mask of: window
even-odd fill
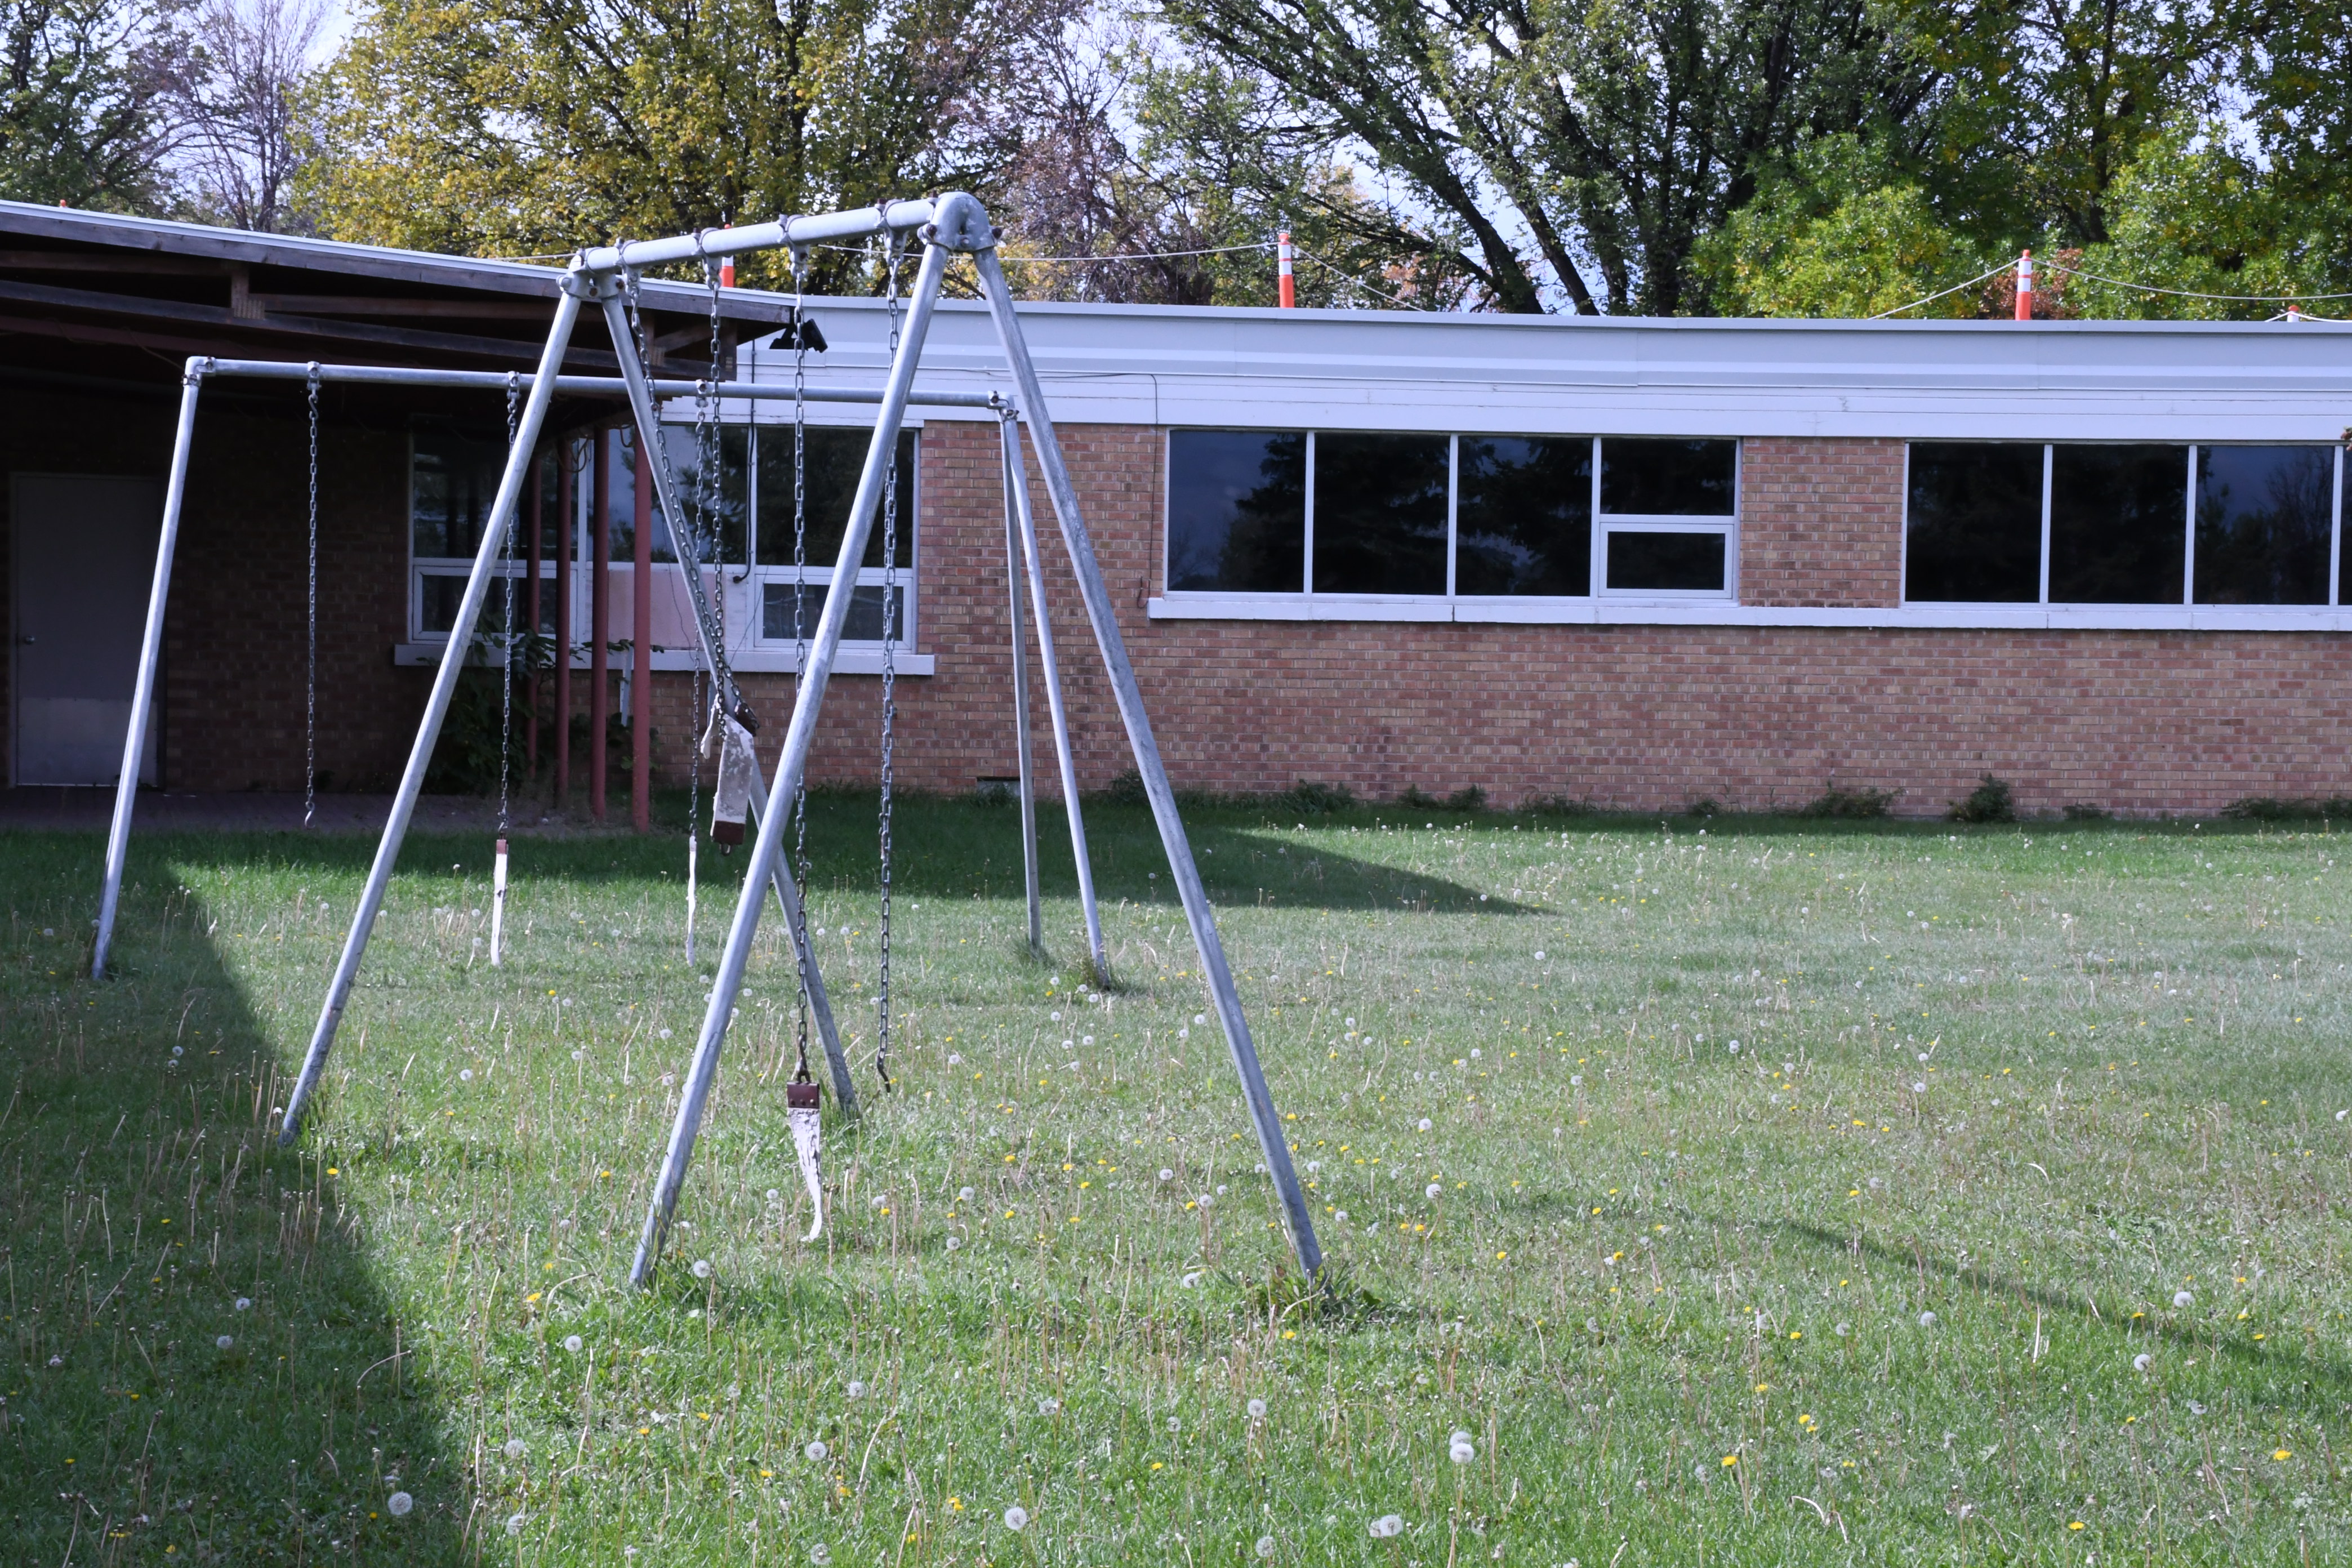
[[[2041,557],[2044,450],[2042,446],[1980,443],[1912,443],[1909,451],[1905,597],[1923,602],[2035,603],[2041,599]]]
[[[1169,435],[1167,579],[1170,593],[1353,595],[1389,597],[1591,597],[1597,564],[1606,593],[1651,596],[1728,595],[1735,567],[1738,442],[1729,439],[1179,430]]]
[[[1904,597],[1909,602],[1967,604],[2326,605],[2337,515],[2338,455],[2331,447],[2314,446],[1920,443],[1909,447]]]
[[[2196,448],[2194,602],[2208,605],[2326,605],[2329,598],[2328,573],[2336,496],[2335,453],[2322,447],[2205,447]]]
[[[1292,593],[1304,591],[1307,437],[1303,434],[1206,430],[1171,431],[1169,450],[1168,584],[1172,591]]]
[[[1395,595],[1443,593],[1446,574],[1451,441],[1445,436],[1318,434],[1314,457],[1314,525],[1311,590],[1324,593]]]
[[[1465,437],[1459,438],[1456,486],[1455,589],[1460,595],[1584,596],[1591,592],[1593,442],[1584,437]]]
[[[1729,589],[1731,537],[1738,489],[1738,442],[1729,440],[1608,437],[1600,441],[1599,509],[1604,537],[1604,583],[1609,592],[1655,595],[1723,595]],[[1694,527],[1700,519],[1720,520],[1711,527]]]
[[[2178,446],[2053,446],[2050,471],[2048,597],[2053,603],[2104,604],[2180,603],[2185,594],[2188,450]]]
[[[792,425],[764,425],[756,428],[756,487],[751,509],[755,521],[759,637],[765,643],[790,645],[813,637],[831,583],[872,436],[871,430],[840,426],[805,426],[800,430],[802,471],[796,549],[795,433]],[[896,566],[898,595],[905,602],[895,634],[901,643],[911,639],[919,460],[917,434],[900,430],[896,462]],[[885,633],[885,517],[877,511],[856,579],[845,638],[850,642],[880,642]]]
[[[700,554],[720,572],[730,620],[750,616],[756,642],[786,645],[814,633],[871,435],[866,429],[827,425],[805,427],[804,567],[794,567],[794,438],[792,426],[723,426],[700,447],[692,425],[665,425],[664,446],[677,491],[702,531]],[[506,458],[504,441],[436,428],[417,430],[412,463],[412,637],[445,639],[453,625]],[[633,428],[623,427],[607,443],[607,503],[603,520],[614,564],[626,567],[635,549],[636,452]],[[913,635],[918,447],[916,431],[901,430],[897,469],[898,640]],[[878,644],[884,632],[883,529],[877,517],[854,591],[845,640]],[[572,626],[583,639],[587,635],[593,497],[591,473],[581,473],[575,485]],[[676,571],[679,553],[656,491],[649,543],[656,572]],[[547,468],[542,577],[553,576],[559,493],[552,462]],[[485,606],[480,630],[494,634],[503,626],[503,595],[494,591]],[[553,595],[542,595],[542,631],[554,630]],[[517,539],[515,575],[523,575],[526,540]]]

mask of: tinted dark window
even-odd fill
[[[1459,594],[1484,595],[1584,595],[1591,592],[1591,440],[1581,437],[1465,437],[1458,441],[1455,582]]]
[[[744,563],[748,503],[747,464],[750,433],[743,426],[720,426],[709,434],[709,448],[698,448],[692,426],[667,425],[663,427],[673,482],[700,538],[702,561]],[[654,509],[653,560],[671,563],[679,557],[656,494]],[[716,489],[706,495],[702,472],[703,453],[707,449],[716,454]]]
[[[2309,605],[2326,603],[2335,477],[2333,449],[2320,447],[2205,447],[2198,449],[2194,596],[2197,604]]]
[[[2052,450],[2050,598],[2053,603],[2127,604],[2179,603],[2183,595],[2187,507],[2187,447],[2161,446],[2060,446]]]
[[[1721,591],[1726,585],[1726,536],[1719,533],[1681,533],[1612,531],[1607,542],[1607,582],[1611,589],[1643,591]]]
[[[478,550],[507,458],[504,441],[494,437],[485,439],[446,428],[425,427],[413,432],[412,506],[414,552],[418,557],[470,557]],[[516,538],[517,554],[524,553],[528,538]]]
[[[2043,447],[1969,443],[1912,443],[1910,450],[1905,597],[1914,602],[2035,603],[2039,600]]]
[[[805,430],[804,478],[805,563],[827,568],[835,564],[872,437],[870,428],[809,426]],[[762,426],[757,432],[756,458],[759,478],[757,548],[761,565],[791,565],[794,558],[794,429],[790,424]],[[900,431],[896,467],[898,523],[897,562],[904,567],[914,559],[915,484],[919,451],[916,432]],[[877,510],[862,564],[876,569],[883,564],[883,517]]]
[[[1350,434],[1318,434],[1316,439],[1314,591],[1322,593],[1444,594],[1450,440],[1441,436]]]
[[[1601,444],[1601,511],[1622,515],[1732,516],[1735,511],[1738,442],[1726,439],[1604,438]]]
[[[765,639],[792,641],[797,637],[814,637],[824,609],[828,585],[817,583],[802,586],[790,583],[769,582],[761,584],[761,635]],[[885,588],[879,584],[856,584],[843,635],[846,640],[879,641],[883,635],[883,611],[886,601]],[[801,620],[794,623],[795,601]],[[905,641],[904,630],[898,630],[898,640]],[[894,597],[903,598],[903,588]]]
[[[1171,432],[1169,446],[1168,584],[1171,591],[1300,592],[1304,589],[1305,475],[1307,437],[1297,433],[1192,430]]]

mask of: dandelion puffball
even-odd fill
[[[1442,1184],[1437,1182],[1432,1182],[1425,1187],[1425,1196],[1431,1200],[1436,1200],[1442,1196],[1444,1189]]]
[[[225,1352],[230,1350],[234,1344],[233,1337],[226,1334],[218,1335],[215,1341],[216,1349]]]
[[[1181,1283],[1184,1289],[1192,1289],[1197,1286],[1202,1277],[1201,1272],[1196,1271],[1187,1273],[1181,1277]]]
[[[1180,1027],[1176,1035],[1180,1040],[1188,1039],[1190,1032],[1189,1027]]]
[[[1194,1026],[1205,1026],[1207,1021],[1205,1014],[1196,1014],[1192,1021]]]
[[[519,1438],[509,1438],[503,1446],[503,1451],[506,1457],[511,1460],[522,1458],[526,1451],[526,1445]]]
[[[2176,1292],[2172,1299],[2173,1306],[2177,1309],[2187,1309],[2194,1304],[2194,1294],[2185,1289]]]
[[[1343,1209],[1336,1210],[1334,1217],[1337,1223],[1344,1225],[1349,1222],[1349,1212]]]
[[[563,1347],[567,1352],[577,1354],[583,1351],[583,1342],[581,1336],[575,1334],[567,1336],[562,1342]]]
[[[1255,1543],[1255,1552],[1261,1559],[1270,1559],[1274,1556],[1276,1549],[1276,1540],[1270,1535],[1260,1537]]]
[[[1057,1010],[1050,1013],[1049,1016],[1050,1021],[1056,1022],[1061,1021],[1062,1014]]]
[[[1584,1081],[1582,1074],[1573,1074],[1570,1079],[1571,1087],[1581,1087]]]
[[[950,1237],[946,1239],[945,1245],[946,1250],[950,1252],[960,1249],[961,1240],[956,1237]]]
[[[1544,961],[1547,955],[1544,950],[1536,950],[1533,955],[1536,961],[1540,962]]]
[[[1061,1406],[1058,1399],[1048,1396],[1039,1399],[1037,1406],[1039,1414],[1048,1415],[1057,1413]]]
[[[816,1542],[811,1547],[810,1559],[812,1563],[821,1568],[829,1563],[831,1559],[830,1548],[825,1542]]]
[[[711,1276],[712,1267],[709,1259],[695,1259],[691,1267],[691,1273],[698,1279],[707,1279]]]
[[[1842,1321],[1834,1325],[1832,1332],[1838,1337],[1846,1337],[1850,1331],[1850,1325],[1847,1321]]]
[[[947,1058],[948,1066],[961,1066],[963,1059],[960,1053],[950,1053]]]
[[[1201,1194],[1195,1201],[1200,1208],[1206,1209],[1213,1206],[1214,1200],[1213,1195],[1208,1194]]]
[[[1912,1086],[1913,1091],[1916,1093],[1925,1093],[1928,1086],[1923,1081],[1915,1081]]]
[[[2135,1371],[2144,1373],[2149,1371],[2153,1363],[2153,1359],[2150,1354],[2143,1352],[2135,1356],[2132,1364]]]
[[[867,1391],[867,1385],[861,1381],[852,1380],[847,1384],[845,1391],[847,1397],[854,1400],[864,1397]]]
[[[524,1513],[518,1511],[508,1518],[506,1521],[506,1531],[511,1536],[520,1536],[524,1527],[527,1519]]]
[[[1467,1465],[1475,1461],[1477,1454],[1475,1446],[1465,1436],[1458,1436],[1449,1446],[1449,1457],[1455,1465]]]
[[[1403,1522],[1400,1515],[1391,1514],[1376,1519],[1370,1523],[1369,1530],[1371,1536],[1377,1539],[1387,1539],[1400,1535],[1403,1529]]]
[[[829,1452],[825,1444],[820,1440],[811,1442],[804,1447],[804,1454],[807,1459],[814,1463],[822,1463],[827,1457]]]
[[[1263,1420],[1266,1415],[1268,1407],[1263,1398],[1253,1398],[1247,1402],[1247,1414],[1253,1421]]]
[[[1171,1181],[1174,1173],[1171,1169],[1162,1167],[1158,1173],[1158,1178],[1162,1184]]]
[[[1030,1516],[1026,1510],[1017,1504],[1007,1509],[1003,1515],[1003,1521],[1007,1529],[1015,1532],[1023,1531],[1030,1521]]]
[[[959,1195],[959,1200],[966,1204],[972,1202],[975,1196],[975,1189],[968,1185],[960,1189]]]
[[[387,1499],[386,1510],[395,1518],[404,1517],[412,1511],[415,1500],[410,1493],[403,1490],[394,1492]]]
[[[459,1077],[461,1082],[470,1082],[474,1076],[473,1070],[469,1068],[461,1069]]]
[[[252,1303],[250,1298],[240,1297],[236,1299],[234,1304],[235,1310],[241,1312],[250,1310]]]
[[[1727,1051],[1732,1054],[1737,1054],[1740,1049],[1740,1043],[1735,1039],[1728,1043]]]
[[[1419,1131],[1425,1132],[1432,1131],[1433,1124],[1431,1119],[1425,1117],[1419,1120],[1417,1126]]]
[[[1923,1329],[1933,1328],[1937,1321],[1937,1315],[1931,1310],[1921,1312],[1918,1321],[1919,1324]]]

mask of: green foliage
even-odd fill
[[[178,0],[0,0],[0,199],[124,212],[154,212],[169,199],[170,96],[189,68],[188,46],[179,22],[186,6]]]
[[[2106,808],[2092,803],[2078,802],[2066,805],[2063,809],[2063,819],[2070,822],[2103,822],[2112,820],[2115,815]]]
[[[1891,805],[1899,792],[1842,788],[1832,784],[1818,797],[1801,808],[1797,815],[1802,817],[1828,819],[1864,819],[1883,818],[1891,815]]]
[[[1458,812],[1479,812],[1486,808],[1486,793],[1481,785],[1472,784],[1454,792],[1446,799],[1445,805],[1448,808]]]
[[[1956,822],[1972,824],[2011,823],[2016,820],[2011,787],[2008,783],[1986,773],[1976,786],[1964,799],[1949,803],[1948,819]]]
[[[2343,797],[2290,799],[2268,796],[2254,796],[2239,799],[2224,808],[2222,815],[2231,819],[2274,823],[2324,820],[2344,820],[2352,817],[2352,798]]]
[[[1019,52],[1053,13],[1032,4],[982,5],[977,0],[491,0],[451,6],[430,0],[372,0],[318,93],[318,142],[302,194],[325,233],[339,238],[473,254],[563,253],[586,241],[672,233],[721,222],[847,206],[957,183],[986,190],[986,174],[1007,163],[1014,142],[974,115],[976,93],[1017,69]],[[742,262],[745,284],[781,282],[786,260],[765,253]],[[835,280],[855,276],[855,264],[829,255],[817,259]]]
[[[1316,782],[1301,779],[1290,790],[1276,797],[1276,803],[1283,809],[1299,816],[1324,816],[1350,809],[1357,804],[1353,793],[1345,784]]]

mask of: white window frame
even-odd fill
[[[727,420],[751,427],[746,475],[746,546],[752,562],[716,563],[732,665],[744,672],[791,672],[801,653],[793,639],[763,637],[763,583],[793,581],[793,566],[760,567],[757,563],[758,442],[763,431],[791,437],[789,419]],[[407,476],[411,487],[405,517],[408,576],[406,640],[394,647],[394,663],[403,667],[436,665],[445,655],[450,634],[424,626],[424,581],[432,577],[465,579],[474,568],[472,557],[420,556],[415,552],[415,431],[410,431]],[[894,649],[894,665],[901,675],[928,676],[936,671],[933,656],[918,652],[920,626],[920,510],[923,493],[920,419],[908,419],[903,427],[916,434],[911,516],[902,521],[901,541],[911,557],[897,565],[902,607],[902,634]],[[592,476],[583,473],[574,486],[574,513],[569,521],[574,551],[569,582],[574,668],[591,667],[587,644],[593,574]],[[853,675],[879,673],[882,651],[880,639],[844,638],[835,673]],[[664,647],[651,655],[656,670],[700,668],[699,649]],[[519,605],[529,576],[528,554],[519,549],[512,565],[497,574],[516,578]],[[835,574],[831,563],[810,563],[802,579],[809,587],[828,588]],[[871,429],[828,409],[809,425]],[[882,586],[884,569],[860,567],[858,584]],[[551,589],[557,566],[551,553],[541,562],[541,579]],[[654,572],[677,576],[686,569],[680,562],[656,562]],[[553,620],[552,603],[543,597],[543,618]],[[626,570],[633,563],[616,558],[611,567]]]
[[[1717,437],[1668,437],[1696,439],[1731,439],[1735,447],[1734,510],[1727,516],[1701,515],[1603,513],[1601,503],[1606,437],[1594,437],[1591,470],[1592,557],[1590,575],[1594,597],[1652,604],[1737,603],[1739,574],[1739,529],[1741,486],[1744,476],[1744,439]],[[1614,533],[1714,534],[1724,539],[1725,565],[1723,588],[1713,590],[1619,589],[1609,586],[1606,574],[1609,537]]]
[[[2196,599],[2196,511],[2200,449],[2209,447],[2327,447],[2322,442],[2244,440],[2133,443],[2104,441],[2041,442],[2042,461],[2037,600],[1994,602],[1920,600],[1908,595],[1909,472],[1914,437],[1906,440],[1903,470],[1902,548],[1900,555],[1901,606],[1940,616],[2013,616],[2025,610],[2048,611],[2056,616],[2095,617],[2104,623],[2116,616],[2147,612],[2164,617],[2149,625],[2176,625],[2175,608],[2200,623],[2264,629],[2344,629],[2315,620],[2315,613],[2341,610],[2345,456],[2342,445],[2333,445],[2333,474],[2326,600],[2324,605],[2224,606],[2199,605]],[[2182,446],[2186,450],[2183,505],[2184,571],[2180,601],[2150,601],[2144,605],[2087,604],[2051,599],[2051,580],[2054,453],[2061,446],[2113,446],[2117,445]],[[1934,441],[1937,445],[2030,446],[2035,443],[1963,439]]]

